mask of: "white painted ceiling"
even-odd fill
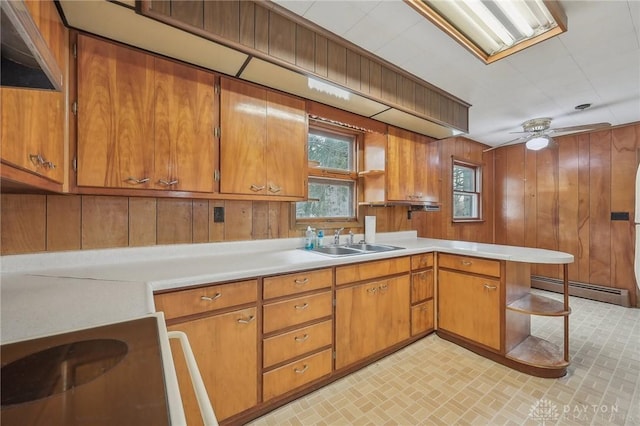
[[[491,64],[486,65],[426,20],[401,0],[355,0],[339,1],[273,0],[278,4],[434,85],[471,104],[469,116],[469,138],[494,146],[513,139],[511,132],[522,131],[521,124],[528,119],[540,117],[553,117],[552,127],[564,127],[602,122],[618,125],[640,121],[640,0],[595,1],[591,0],[560,1],[568,18],[568,32]],[[578,112],[574,106],[591,102],[592,108]]]

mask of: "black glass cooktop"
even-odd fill
[[[150,317],[37,339],[4,345],[0,348],[1,370],[1,399],[0,422],[3,426],[26,425],[169,425],[169,418],[156,317]]]

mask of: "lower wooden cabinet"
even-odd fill
[[[404,340],[409,338],[410,332],[410,314],[409,310],[410,278],[408,274],[402,276],[379,281],[369,282],[351,287],[337,289],[336,294],[336,358],[336,369],[350,365]]]
[[[428,300],[411,307],[411,335],[414,336],[433,330],[434,326],[434,307],[433,300]]]
[[[438,327],[441,329],[498,351],[501,349],[501,305],[500,298],[501,284],[500,279],[473,275],[441,269],[439,273],[438,284],[438,305],[439,312]]]
[[[220,421],[253,407],[258,403],[257,324],[257,311],[255,307],[207,317],[170,326],[167,329],[186,332],[216,416]],[[182,357],[181,348],[172,346],[179,383],[188,425],[202,424],[199,409],[193,393],[190,378]]]

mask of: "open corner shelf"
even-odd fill
[[[528,293],[522,297],[508,304],[506,308],[513,311],[542,316],[566,316],[570,314],[571,310],[570,308],[566,309],[564,303],[544,296]]]
[[[565,368],[569,365],[569,361],[565,360],[563,350],[556,345],[543,339],[530,335],[514,348],[506,354],[507,357],[518,362],[540,368],[541,367],[552,369],[561,369]]]

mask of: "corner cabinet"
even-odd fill
[[[224,194],[263,196],[268,199],[293,200],[301,200],[306,198],[307,190],[307,139],[308,123],[304,100],[245,82],[221,77],[221,89],[220,192]]]
[[[1,112],[0,139],[0,149],[2,164],[0,171],[4,186],[8,183],[22,185],[62,193],[65,174],[67,170],[64,158],[65,144],[65,101],[67,86],[65,78],[62,91],[43,90],[7,87],[0,87],[0,108]],[[64,75],[68,74],[65,67],[68,41],[68,32],[60,17],[53,1],[26,1],[26,6],[34,22]]]
[[[443,337],[489,358],[523,372],[540,377],[560,377],[564,375],[569,364],[568,335],[568,316],[570,312],[568,301],[568,284],[565,266],[565,289],[564,302],[530,293],[530,264],[440,253],[438,257],[438,334]],[[531,334],[530,315],[556,316],[564,318],[564,348]]]
[[[79,33],[77,40],[77,187],[198,192],[212,193],[216,191],[217,141],[214,134],[217,123],[218,105],[215,92],[215,74],[191,66],[168,60],[128,47]]]

